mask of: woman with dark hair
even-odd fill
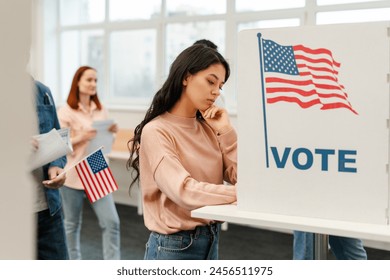
[[[134,137],[129,143],[131,152],[127,167],[133,167],[136,174],[131,186],[139,179],[142,193],[145,225],[152,232],[146,245],[145,259],[218,259],[218,245],[220,229],[220,223],[216,221],[191,217],[191,211],[203,206],[233,203],[236,199],[237,135],[229,119],[227,111],[214,105],[214,104],[230,74],[229,64],[216,50],[201,44],[195,44],[182,52],[171,65],[169,76],[160,90],[156,93],[143,121],[136,127]],[[224,185],[225,181],[232,185]]]
[[[73,147],[73,152],[67,156],[67,165],[65,169],[73,166],[81,160],[87,155],[87,150],[90,140],[96,136],[96,131],[91,124],[95,121],[108,119],[108,113],[99,100],[96,89],[97,83],[97,74],[94,68],[87,66],[82,66],[76,72],[73,78],[66,105],[59,109],[58,114],[61,127],[70,127],[71,139]],[[63,188],[60,190],[63,201],[66,234],[70,259],[81,259],[80,242],[80,235],[82,220],[82,213],[85,194],[83,186],[74,167],[67,172],[67,177]],[[111,193],[90,205],[97,216],[102,232],[103,254],[103,259],[120,259],[120,223],[119,218],[112,195]],[[110,132],[115,133],[118,129],[116,123],[107,128]]]

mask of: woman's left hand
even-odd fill
[[[118,130],[118,125],[115,123],[111,125],[108,129],[108,131],[110,131],[112,133],[116,133]]]
[[[232,129],[232,125],[231,125],[228,113],[224,108],[218,107],[214,105],[213,105],[204,111],[200,111],[203,117],[206,121],[217,133],[222,134]]]
[[[64,185],[66,179],[66,175],[62,173],[63,169],[55,166],[53,166],[49,168],[48,173],[49,180],[46,180],[42,182],[43,184],[46,188],[54,189],[58,189]],[[57,175],[61,174],[60,176]]]

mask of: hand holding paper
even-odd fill
[[[88,141],[92,141],[96,136],[97,134],[97,130],[93,128],[89,129],[85,129],[77,130],[77,136],[73,138],[73,143],[80,143]]]
[[[69,134],[69,128],[64,128],[59,130],[53,129],[47,133],[34,136],[33,144],[34,150],[30,157],[30,169],[33,170],[53,161],[73,151],[72,145],[70,141]]]
[[[114,123],[108,127],[108,131],[112,133],[117,133],[118,131],[118,125],[115,123]]]
[[[113,123],[115,122],[111,119],[109,120],[95,121],[92,126],[96,129],[97,133],[96,132],[96,137],[91,140],[88,147],[87,152],[88,154],[94,152],[92,151],[96,151],[99,147],[103,146],[105,147],[104,152],[104,154],[111,152],[112,145],[114,140],[113,132],[116,132],[113,130],[117,130],[117,125]]]

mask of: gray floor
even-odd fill
[[[292,257],[292,235],[231,224],[229,224],[227,231],[223,231],[220,238],[220,259],[225,260],[290,260]],[[144,227],[142,216],[137,215],[137,208],[118,204],[117,208],[121,221],[121,249],[122,259],[131,260],[136,260],[143,259],[145,244],[148,238],[149,234],[148,230]],[[101,232],[95,215],[89,205],[85,203],[83,218],[83,225],[81,237],[81,247],[83,259],[93,260],[102,259],[101,238]],[[378,260],[390,260],[390,252],[388,251],[366,248],[369,259]],[[334,259],[330,252],[327,259]]]

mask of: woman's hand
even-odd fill
[[[62,175],[58,176],[63,170],[64,169],[54,166],[53,166],[49,168],[48,172],[49,180],[46,180],[42,182],[45,187],[52,189],[58,189],[64,185],[66,177],[65,174],[60,174]]]
[[[218,107],[214,105],[213,105],[204,111],[200,111],[203,117],[210,126],[219,134],[223,134],[227,132],[232,129],[232,125],[231,125],[228,113],[224,108]]]
[[[96,137],[97,132],[96,129],[90,128],[92,129],[87,129],[79,131],[80,132],[76,135],[78,136],[73,137],[72,142],[73,145],[84,142],[89,141]]]
[[[116,123],[112,124],[110,127],[109,125],[108,131],[112,133],[117,133],[118,131],[118,125]]]

